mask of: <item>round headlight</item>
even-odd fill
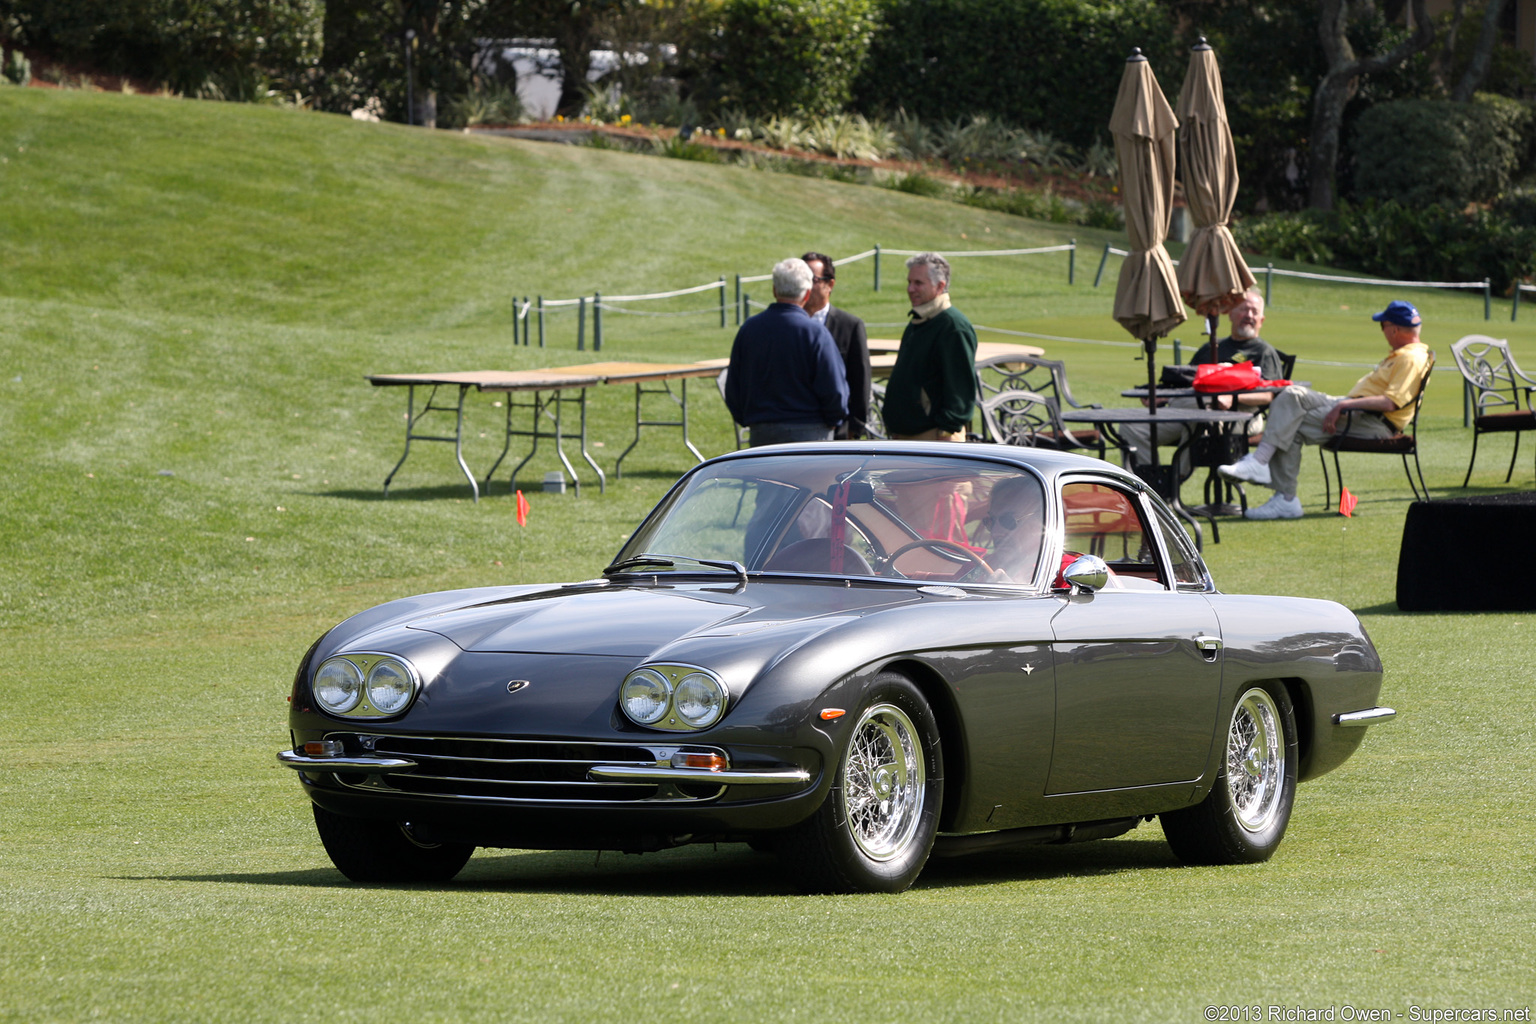
[[[659,672],[649,669],[640,669],[630,675],[624,682],[621,693],[621,705],[626,715],[637,724],[652,725],[666,716],[670,705],[671,687],[667,679]]]
[[[363,691],[363,677],[361,671],[350,661],[344,658],[333,658],[323,663],[315,675],[313,690],[316,700],[326,711],[337,714],[345,713],[357,705]]]
[[[705,728],[718,720],[725,708],[725,693],[719,681],[704,673],[694,672],[684,677],[677,685],[673,700],[677,716],[694,728]]]
[[[380,661],[371,668],[367,677],[367,693],[373,708],[383,714],[394,714],[404,709],[413,694],[413,683],[410,675],[403,665],[388,659]]]

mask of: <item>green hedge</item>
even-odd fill
[[[1531,146],[1527,133],[1532,119],[1530,106],[1510,98],[1481,94],[1471,103],[1416,99],[1377,104],[1359,115],[1352,144],[1356,159],[1353,194],[1357,200],[1397,201],[1408,206],[1447,202],[1455,206],[1492,200],[1507,189],[1514,173],[1525,163]]]
[[[1148,55],[1171,103],[1187,65],[1187,50],[1176,45],[1172,21],[1165,7],[1151,0],[882,0],[882,24],[871,45],[869,59],[855,87],[855,106],[868,114],[903,109],[928,121],[957,119],[984,113],[1033,128],[1082,148],[1107,135],[1107,124],[1127,56],[1136,45]]]
[[[1339,204],[1333,212],[1305,211],[1245,219],[1237,224],[1233,233],[1241,247],[1275,258],[1350,268],[1396,280],[1490,281],[1501,294],[1536,271],[1536,202],[1529,197],[1512,198],[1489,209],[1464,210],[1443,204],[1408,205],[1395,201]]]
[[[875,0],[725,0],[713,17],[702,22],[685,59],[695,95],[707,108],[739,108],[756,116],[789,115],[825,115],[843,110],[851,98],[853,83],[864,66],[877,22]]]
[[[102,70],[144,78],[183,94],[233,99],[260,99],[269,87],[285,87],[295,82],[320,55],[324,0],[0,0],[0,25],[9,25],[16,42],[33,46],[61,59],[87,62]]]

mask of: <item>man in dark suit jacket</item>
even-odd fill
[[[808,252],[802,258],[814,274],[812,286],[804,307],[807,313],[825,325],[844,361],[848,388],[848,420],[838,428],[835,437],[839,439],[859,439],[865,436],[871,401],[871,371],[865,323],[855,315],[830,305],[830,296],[835,284],[835,266],[830,258],[818,252]]]

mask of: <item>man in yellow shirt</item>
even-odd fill
[[[1274,488],[1275,493],[1267,503],[1247,510],[1246,518],[1259,520],[1300,518],[1304,512],[1296,490],[1303,444],[1320,444],[1339,432],[1346,412],[1354,410],[1347,422],[1348,435],[1381,439],[1400,433],[1412,421],[1414,400],[1431,356],[1420,338],[1421,317],[1415,306],[1403,301],[1394,301],[1371,319],[1378,322],[1391,351],[1375,368],[1352,387],[1347,397],[1339,398],[1294,385],[1279,393],[1271,404],[1262,444],[1238,462],[1218,468],[1223,477]]]

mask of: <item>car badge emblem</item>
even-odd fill
[[[530,685],[530,681],[523,679],[515,679],[508,682],[506,690],[510,693],[515,693],[526,688]]]
[[[1023,663],[1022,669],[1026,675],[1030,675],[1034,671],[1034,667],[1032,663]]]

